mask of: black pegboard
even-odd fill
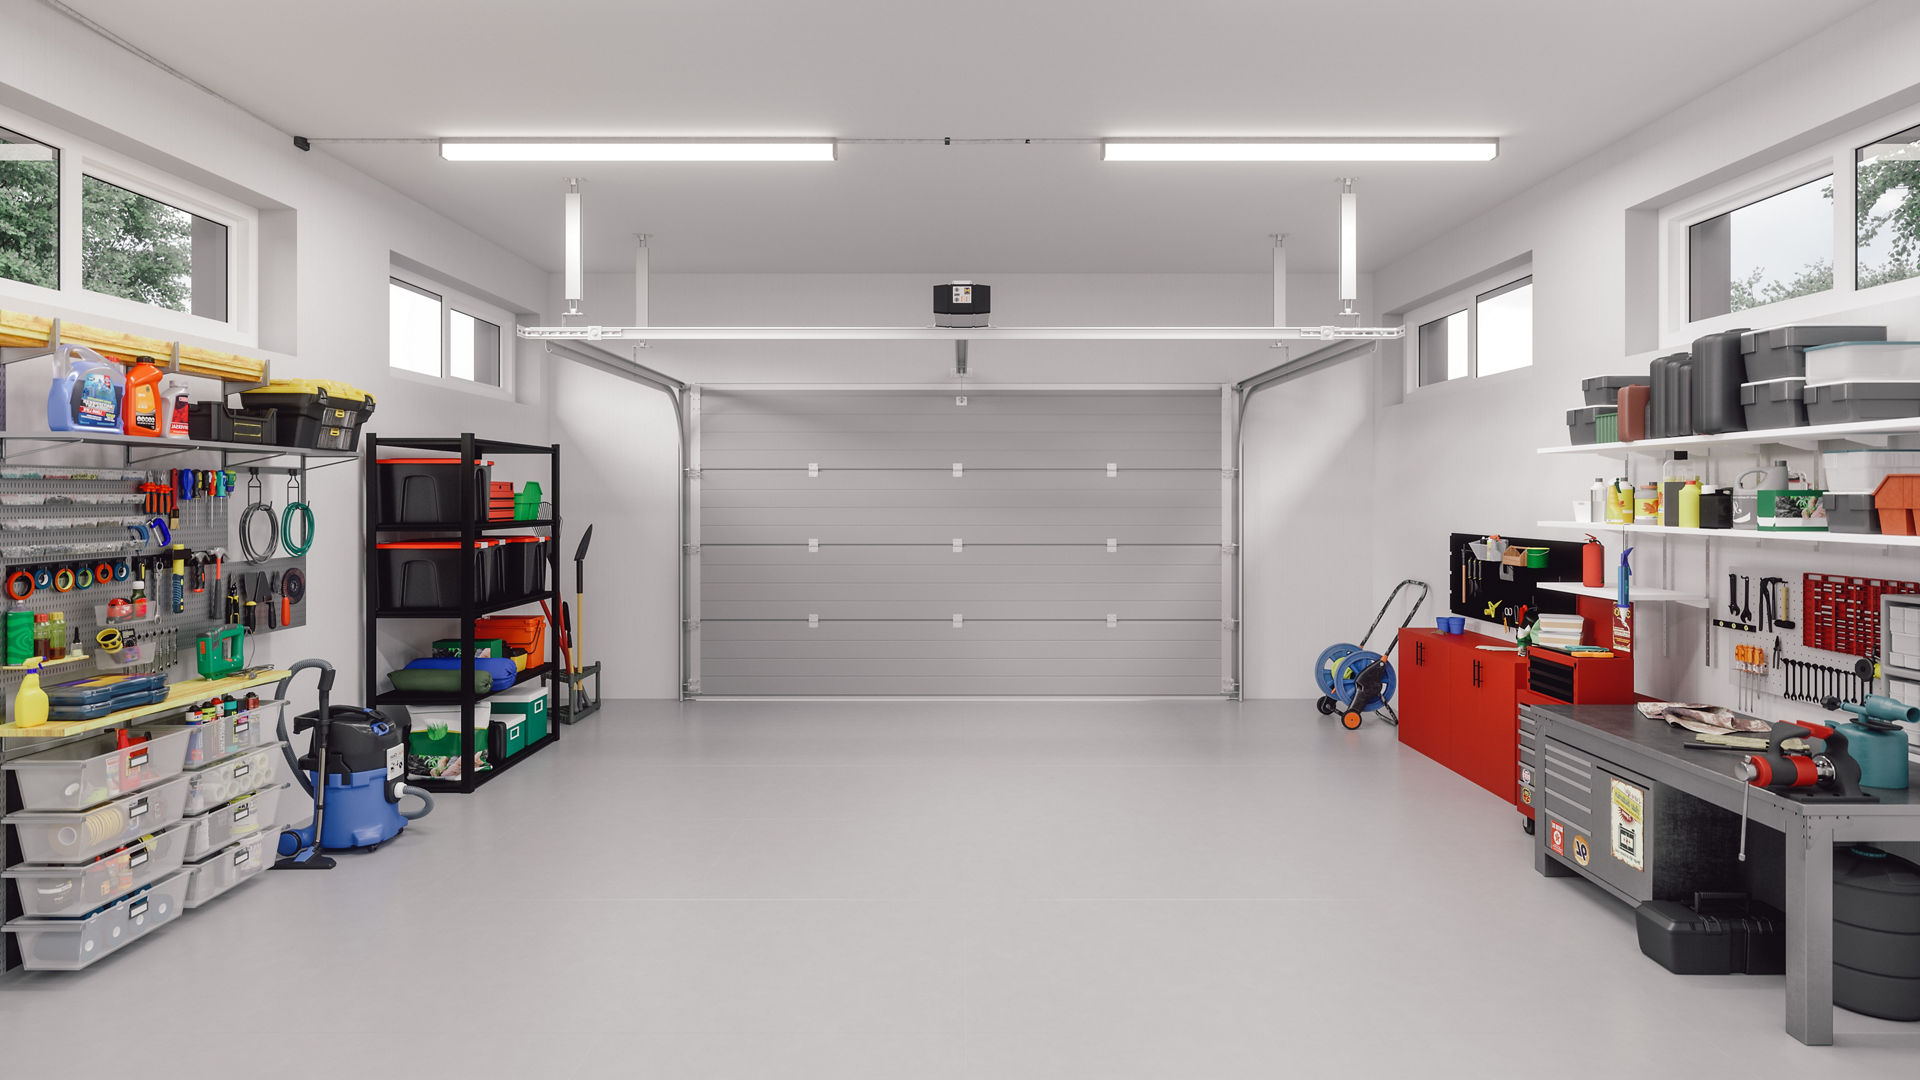
[[[1577,597],[1573,594],[1540,588],[1542,582],[1579,582],[1582,570],[1582,542],[1554,541],[1502,536],[1511,545],[1549,549],[1546,568],[1513,567],[1477,559],[1469,545],[1487,539],[1486,534],[1453,534],[1449,538],[1448,610],[1454,614],[1492,622],[1516,621],[1522,605],[1531,613],[1575,614]]]

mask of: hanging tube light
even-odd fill
[[[1350,316],[1357,315],[1358,284],[1357,255],[1357,200],[1353,188],[1353,178],[1342,178],[1342,190],[1340,202],[1341,219],[1340,278],[1340,298],[1343,303],[1342,315]]]
[[[564,298],[567,304],[567,315],[582,314],[580,305],[583,297],[581,242],[580,178],[571,178],[568,182],[568,190],[565,196],[564,225]]]

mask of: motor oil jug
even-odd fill
[[[152,437],[162,437],[163,412],[159,387],[163,373],[157,365],[143,358],[126,373],[126,389],[123,399],[123,428],[125,434]]]
[[[189,415],[191,404],[190,390],[185,382],[176,379],[169,382],[164,391],[163,408],[166,415],[166,438],[185,439],[190,438],[189,425]]]
[[[51,431],[101,431],[120,432],[122,428],[121,410],[126,374],[119,364],[107,360],[92,350],[79,346],[62,346],[48,400],[48,424]]]

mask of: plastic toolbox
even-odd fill
[[[275,442],[284,446],[338,450],[356,450],[359,432],[373,412],[375,403],[372,395],[346,383],[332,380],[273,380],[267,386],[240,392],[242,405],[274,415]]]
[[[272,865],[277,853],[277,836],[257,835],[238,841],[187,867],[189,879],[184,905],[188,909],[193,909],[223,894]]]
[[[273,409],[257,410],[234,409],[218,401],[191,403],[188,416],[189,436],[192,440],[220,442],[273,445],[276,436],[277,418]]]
[[[1822,496],[1826,509],[1829,530],[1836,533],[1879,534],[1881,530],[1875,506],[1875,496],[1873,492],[1835,492],[1829,491]]]
[[[1784,378],[1774,380],[1746,383],[1741,386],[1740,399],[1749,430],[1766,430],[1808,425],[1808,417],[1803,394],[1806,383],[1805,378]]]
[[[1813,347],[1806,350],[1806,372],[1810,386],[1846,382],[1896,382],[1920,380],[1920,341],[1851,341]]]
[[[1616,406],[1590,406],[1568,411],[1566,415],[1572,445],[1590,445],[1597,441],[1597,420],[1601,414],[1616,415]]]
[[[105,733],[7,762],[5,769],[13,773],[19,789],[22,809],[30,811],[70,811],[87,809],[180,774],[190,738],[185,731],[156,732],[148,740],[124,747],[117,746],[117,733]]]
[[[1920,382],[1844,382],[1816,384],[1810,376],[1803,394],[1810,423],[1814,425],[1834,424],[1920,416]]]
[[[1650,375],[1606,375],[1583,379],[1581,385],[1586,405],[1593,406],[1616,404],[1618,399],[1618,392],[1623,388],[1630,385],[1644,386],[1650,384]]]
[[[55,720],[75,720],[94,719],[122,710],[165,700],[168,693],[164,676],[157,674],[102,674],[45,687],[50,704],[49,718]]]
[[[1768,381],[1806,375],[1806,352],[1810,348],[1841,342],[1883,341],[1887,335],[1885,326],[1808,325],[1749,331],[1742,335],[1741,345],[1750,381]]]
[[[459,541],[395,541],[377,545],[381,607],[401,610],[457,607],[461,598],[461,566],[467,554]],[[497,542],[475,541],[473,579],[469,585],[474,603],[488,603],[500,597],[497,587]]]
[[[510,653],[515,649],[527,653],[527,667],[536,667],[546,662],[549,627],[545,617],[537,615],[520,616],[491,616],[476,620],[475,627],[476,636],[496,637],[505,641]]]
[[[180,868],[184,859],[188,830],[184,824],[177,824],[158,833],[141,838],[122,850],[78,866],[49,866],[19,865],[4,871],[4,877],[14,881],[24,916],[49,918],[80,917]]]
[[[540,519],[541,509],[544,504],[542,485],[538,482],[529,481],[514,497],[514,519],[523,521]]]
[[[500,538],[500,550],[503,583],[507,596],[537,596],[544,591],[547,579],[549,539],[542,536],[515,536]]]
[[[242,797],[201,815],[184,819],[184,825],[187,830],[184,857],[189,860],[198,860],[235,840],[261,833],[278,837],[282,797],[289,785],[279,784]]]
[[[186,771],[189,787],[184,809],[187,814],[202,814],[244,795],[271,785],[276,777],[274,760],[282,754],[279,743],[221,760],[213,764]]]
[[[212,721],[188,725],[159,725],[143,726],[140,730],[150,732],[181,732],[188,738],[184,764],[191,768],[222,759],[235,753],[277,741],[278,720],[285,701],[270,701],[249,710],[241,710]]]
[[[81,970],[176,919],[184,907],[185,894],[190,876],[184,869],[83,919],[17,919],[6,924],[5,930],[16,937],[23,968],[30,970]]]
[[[13,827],[19,844],[18,853],[23,861],[39,864],[59,863],[68,864],[89,860],[145,834],[155,833],[179,821],[184,811],[188,782],[184,775],[89,810],[69,812],[21,812],[5,816],[4,823]]]
[[[380,525],[458,523],[460,515],[462,461],[457,458],[386,458],[378,461],[379,509]],[[491,461],[477,462],[470,480],[473,511],[476,520],[487,521],[491,492]]]
[[[1743,897],[1719,910],[1697,897],[1694,905],[1709,909],[1703,912],[1678,901],[1652,901],[1638,905],[1635,914],[1637,937],[1641,952],[1675,974],[1723,975],[1730,974],[1776,975],[1785,971],[1785,919],[1779,912],[1759,903],[1748,904]]]
[[[1856,492],[1873,492],[1888,475],[1920,473],[1920,450],[1839,450],[1822,452],[1821,463],[1824,474],[1824,487],[1831,491]]]

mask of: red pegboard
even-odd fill
[[[1920,582],[1850,577],[1808,573],[1803,578],[1802,644],[1810,648],[1852,655],[1878,655],[1880,634],[1880,598],[1890,594],[1920,594]]]

